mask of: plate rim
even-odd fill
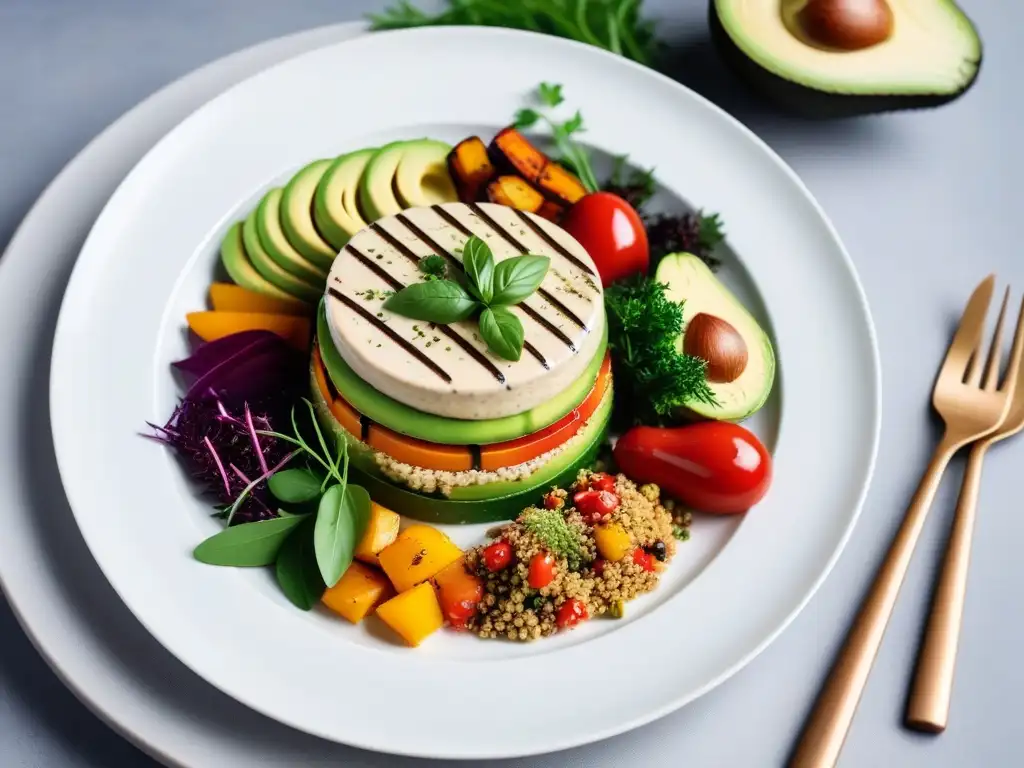
[[[0,255],[0,279],[14,268],[10,265],[21,261],[22,244],[40,228],[38,222],[57,196],[73,182],[81,169],[94,165],[101,152],[132,132],[144,130],[146,122],[163,109],[174,114],[168,120],[160,119],[161,127],[155,140],[146,142],[146,149],[117,182],[114,192],[135,166],[162,138],[196,110],[228,89],[268,68],[315,49],[364,36],[370,31],[366,22],[356,20],[316,26],[258,41],[201,64],[157,88],[120,114],[93,136],[47,182],[21,218]],[[34,649],[57,678],[85,708],[119,736],[164,765],[188,768],[189,764],[170,752],[179,742],[168,736],[163,743],[122,722],[123,713],[115,713],[110,702],[101,702],[96,694],[81,683],[78,674],[69,671],[64,652],[56,651],[51,640],[37,629],[39,613],[22,598],[4,558],[0,558],[0,589],[18,624]],[[197,106],[184,109],[172,103],[217,77],[226,77],[234,65],[246,69],[240,77],[230,76],[232,82],[226,87],[215,86],[216,92]],[[284,59],[275,53],[275,61],[269,64],[254,59],[291,45],[302,47],[284,54]],[[53,310],[53,306],[31,305],[39,313]],[[142,632],[149,633],[129,611]],[[295,731],[303,738],[315,738],[301,731]],[[109,584],[101,568],[97,575]],[[96,664],[96,658],[89,657],[85,664]],[[231,699],[237,706],[246,707],[244,703]],[[76,525],[73,535],[82,536]],[[162,652],[174,656],[161,645]],[[34,263],[43,261],[33,256]],[[105,200],[99,213],[107,206]],[[212,685],[203,679],[203,685]]]
[[[618,64],[633,68],[699,102],[719,119],[728,122],[780,170],[811,209],[841,258],[845,278],[851,282],[850,300],[856,299],[858,336],[864,331],[872,365],[870,410],[873,414],[869,431],[863,431],[869,449],[848,522],[820,573],[810,586],[801,589],[803,595],[777,626],[730,666],[698,688],[642,715],[601,730],[591,730],[584,736],[511,751],[443,752],[426,752],[367,743],[338,737],[284,720],[207,678],[208,682],[255,710],[290,726],[336,742],[390,754],[440,757],[453,759],[519,757],[560,750],[608,738],[658,719],[707,693],[747,665],[770,645],[795,619],[813,597],[832,570],[845,548],[860,517],[874,474],[879,447],[882,412],[882,375],[879,349],[874,321],[863,285],[848,252],[832,222],[819,203],[796,173],[774,150],[743,124],[708,99],[663,74],[584,44],[529,32],[496,28],[445,27],[381,32],[373,36],[443,36],[457,30],[459,35],[475,36],[544,38],[546,44],[574,47],[616,59]],[[142,163],[172,134],[195,115],[256,77],[287,66],[306,52],[261,70],[225,90],[183,120],[152,148],[124,178],[97,219],[98,224]],[[67,304],[78,275],[82,273],[82,260],[77,260],[62,304],[54,339],[50,371],[59,368],[59,353],[67,344]],[[97,557],[96,562],[121,599],[155,638],[163,644],[160,635],[151,629],[150,624],[133,610],[107,573],[103,563]],[[52,425],[58,465],[64,478],[67,455],[61,451],[56,421]],[[51,376],[51,410],[58,410],[58,393]],[[95,224],[81,251],[87,251],[96,229]],[[328,49],[348,45],[352,40],[324,45]],[[165,644],[168,651],[193,669],[192,665]],[[85,535],[86,544],[92,550],[89,537]]]

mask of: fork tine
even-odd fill
[[[940,375],[955,376],[956,380],[962,381],[971,358],[979,347],[984,329],[984,323],[994,288],[995,275],[991,274],[976,287],[966,306],[959,325],[950,344]]]
[[[1024,367],[1021,363],[1024,356],[1024,298],[1022,298],[1021,306],[1015,331],[1013,344],[1004,379],[999,391],[1006,392],[1017,383],[1018,371],[1024,371]]]
[[[1007,285],[1001,305],[990,347],[983,386],[986,391],[993,391],[997,385],[1000,368],[1000,364],[1003,358],[1002,347],[1002,341],[1003,331],[1010,290]],[[980,354],[976,354],[975,363],[972,367],[972,375],[969,384],[976,387],[981,377]]]

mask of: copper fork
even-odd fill
[[[976,507],[979,496],[982,464],[987,451],[994,443],[1016,434],[1024,428],[1024,364],[1018,372],[1017,383],[1009,413],[998,429],[972,444],[965,470],[958,503],[942,569],[940,573],[911,691],[906,717],[908,727],[927,732],[938,733],[946,730],[965,595]]]
[[[837,761],[878,650],[922,528],[943,473],[953,455],[966,444],[993,432],[1007,416],[1015,388],[1024,344],[1024,305],[1018,318],[1012,350],[1003,381],[999,383],[1002,337],[1008,295],[1004,298],[985,365],[983,343],[985,319],[994,289],[995,275],[990,275],[976,288],[968,302],[934,386],[932,404],[945,423],[944,433],[911,501],[909,508],[821,693],[790,762],[790,768],[829,768]]]

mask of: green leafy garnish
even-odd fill
[[[537,290],[550,266],[550,258],[542,256],[525,255],[504,260],[494,267],[493,274],[494,295],[492,304],[497,305],[509,305],[521,302]]]
[[[544,33],[593,45],[650,66],[657,59],[661,46],[656,36],[653,23],[641,16],[642,0],[503,0],[448,0],[446,9],[434,14],[427,14],[406,0],[400,0],[380,14],[369,16],[372,29],[377,30],[430,26],[481,25],[512,28]]]
[[[430,254],[420,259],[418,264],[420,271],[427,275],[427,280],[434,280],[443,278],[446,274],[447,264],[444,258],[436,254]]]
[[[440,279],[421,283],[414,283],[398,291],[384,302],[383,308],[412,319],[441,324],[448,324],[469,318],[478,309],[478,302],[459,284],[450,280]]]
[[[672,534],[675,539],[684,542],[690,540],[690,532],[688,528],[684,528],[676,524],[672,524]]]
[[[714,249],[717,245],[725,239],[722,219],[718,213],[708,214],[704,214],[702,210],[698,212],[699,218],[698,243],[699,252],[707,253]]]
[[[625,199],[638,211],[655,194],[656,188],[654,177],[654,167],[646,170],[628,167],[628,154],[615,156],[612,172],[603,186],[605,190],[614,192]]]
[[[719,405],[706,378],[706,362],[700,358],[682,353],[675,345],[683,324],[682,303],[670,302],[665,293],[667,286],[643,275],[610,285],[605,294],[609,342],[612,353],[618,401],[628,403],[635,423],[660,424],[679,406],[692,402]]]
[[[483,239],[471,235],[464,244],[462,250],[466,286],[452,280],[440,279],[409,285],[388,298],[383,307],[402,316],[437,324],[447,324],[477,316],[480,333],[489,350],[501,358],[513,361],[519,360],[525,343],[524,333],[520,319],[507,308],[519,303],[537,290],[548,270],[551,261],[547,257],[526,255],[511,258],[495,263],[492,251]]]
[[[533,508],[523,513],[520,521],[527,530],[539,539],[554,556],[565,558],[570,569],[577,570],[581,566],[584,556],[577,536],[566,520],[561,510]]]
[[[501,306],[485,308],[480,316],[479,325],[480,333],[488,347],[502,358],[515,361],[520,359],[524,341],[525,333],[521,322],[518,317],[505,307]]]
[[[275,562],[275,573],[278,584],[288,599],[301,610],[310,610],[321,598],[326,588],[318,567],[315,555],[313,540],[315,521],[311,518],[302,522],[289,536],[281,547]]]
[[[601,187],[597,180],[591,164],[588,151],[574,141],[573,136],[585,131],[582,114],[577,110],[570,119],[561,122],[538,110],[527,107],[516,111],[513,124],[518,130],[531,127],[540,121],[545,122],[551,131],[551,135],[558,152],[556,159],[579,176],[580,180],[589,192],[597,192]],[[562,103],[561,85],[543,82],[539,85],[535,94],[536,98],[542,106],[552,107]]]
[[[279,470],[268,479],[268,488],[275,498],[285,503],[292,504],[301,504],[315,499],[321,494],[322,480],[309,470],[302,468]]]
[[[288,516],[241,524],[229,527],[206,539],[194,549],[193,554],[196,559],[207,564],[224,566],[251,567],[265,566],[274,563],[281,546],[295,527],[303,521],[303,516]]]

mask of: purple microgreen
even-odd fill
[[[289,463],[301,451],[295,450],[286,455],[284,459],[272,468],[252,481],[243,489],[230,508],[227,519],[227,525],[230,526],[234,515],[237,511],[239,507],[245,499],[259,483],[267,479],[271,475]]]
[[[203,440],[215,464],[224,484],[225,493],[230,495],[231,491],[229,480],[221,460],[208,435]]]
[[[253,444],[254,451],[260,464],[261,469],[264,474],[268,471],[266,460],[263,454],[262,448],[255,430],[255,426],[253,422],[251,410],[246,402],[244,408],[245,424]]]

